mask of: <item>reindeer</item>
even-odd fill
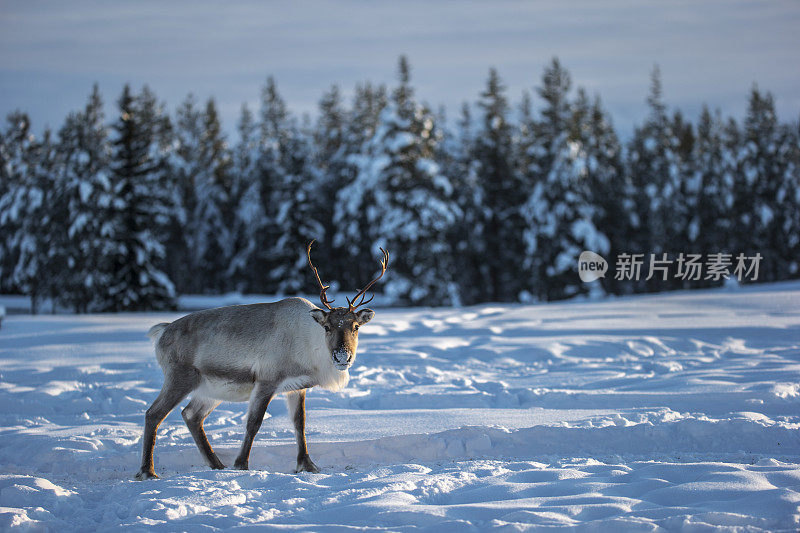
[[[319,469],[309,457],[305,435],[305,395],[307,389],[316,386],[335,391],[345,387],[349,379],[349,369],[355,360],[359,328],[374,317],[374,311],[368,308],[358,309],[375,298],[364,299],[367,292],[385,274],[388,264],[388,254],[382,247],[381,272],[350,300],[347,307],[332,307],[326,293],[330,286],[322,283],[317,269],[310,260],[312,241],[307,246],[308,263],[320,288],[320,299],[326,310],[318,308],[304,298],[288,298],[277,302],[223,307],[191,313],[171,323],[160,323],[149,329],[148,336],[153,340],[157,359],[164,373],[164,383],[159,395],[146,412],[143,439],[142,464],[135,478],[139,480],[155,478],[153,451],[158,427],[167,415],[190,393],[193,397],[181,413],[202,455],[212,469],[225,469],[209,443],[203,428],[204,419],[223,401],[249,402],[244,440],[234,464],[235,469],[248,470],[252,443],[261,425],[269,403],[276,394],[285,393],[290,415],[294,423],[298,450],[296,471],[318,473]]]

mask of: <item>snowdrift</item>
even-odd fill
[[[138,467],[143,413],[161,386],[161,375],[145,333],[154,323],[176,319],[177,314],[133,314],[81,316],[6,316],[0,334],[0,527],[51,530],[129,529],[134,530],[217,529],[253,525],[316,531],[374,527],[395,530],[522,530],[532,527],[619,531],[720,529],[796,530],[800,523],[800,283],[786,283],[731,290],[712,290],[549,305],[489,305],[457,309],[382,309],[363,331],[350,385],[339,393],[311,390],[307,399],[309,449],[322,474],[291,474],[296,446],[283,401],[273,401],[252,453],[249,472],[208,470],[176,409],[161,426],[156,447],[156,470],[163,479],[145,482],[131,480]],[[223,404],[205,421],[209,437],[223,462],[231,465],[243,434],[245,404]]]

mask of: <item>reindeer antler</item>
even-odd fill
[[[380,279],[385,273],[388,267],[389,255],[381,246],[380,250],[384,254],[380,261],[382,269],[379,275],[365,286],[353,299],[352,302],[348,297],[347,300],[350,312],[354,312],[357,308],[370,302],[374,299],[374,293],[370,298],[365,301],[364,297],[368,289]],[[361,301],[357,300],[361,297]]]
[[[307,253],[308,263],[315,275],[321,290],[320,295],[320,299],[323,305],[330,310],[332,309],[331,304],[336,300],[328,300],[327,298],[326,291],[331,287],[328,285],[324,285],[321,280],[317,268],[313,264],[310,256],[311,248],[315,240],[311,240],[307,247]]]

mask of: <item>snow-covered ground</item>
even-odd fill
[[[636,531],[655,529],[703,531],[707,529],[798,530],[800,515],[800,283],[534,306],[489,305],[460,309],[381,309],[372,323],[362,329],[360,350],[348,389],[338,393],[313,390],[308,395],[308,434],[311,454],[323,473],[293,475],[295,444],[283,401],[273,401],[251,456],[252,471],[211,471],[204,465],[177,408],[161,426],[155,457],[160,480],[132,481],[139,464],[142,415],[161,387],[161,374],[144,333],[150,325],[179,315],[38,316],[8,315],[0,328],[0,529],[21,526],[63,531],[100,529],[169,530],[220,529],[258,524],[297,530],[347,530],[353,527],[435,531],[574,527],[579,530]],[[222,404],[206,421],[209,437],[223,462],[231,465],[242,436],[245,404]]]

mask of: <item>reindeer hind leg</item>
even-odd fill
[[[203,424],[205,419],[220,403],[220,401],[210,398],[195,395],[186,407],[182,410],[182,415],[192,436],[200,451],[206,461],[212,469],[224,469],[225,465],[220,461],[210,444],[204,430]]]
[[[200,384],[200,376],[198,371],[191,367],[180,367],[172,369],[165,373],[165,380],[160,393],[154,402],[148,409],[145,416],[145,424],[143,436],[142,461],[141,467],[134,479],[141,480],[159,477],[154,472],[153,454],[156,438],[157,429],[166,416],[190,393]]]

